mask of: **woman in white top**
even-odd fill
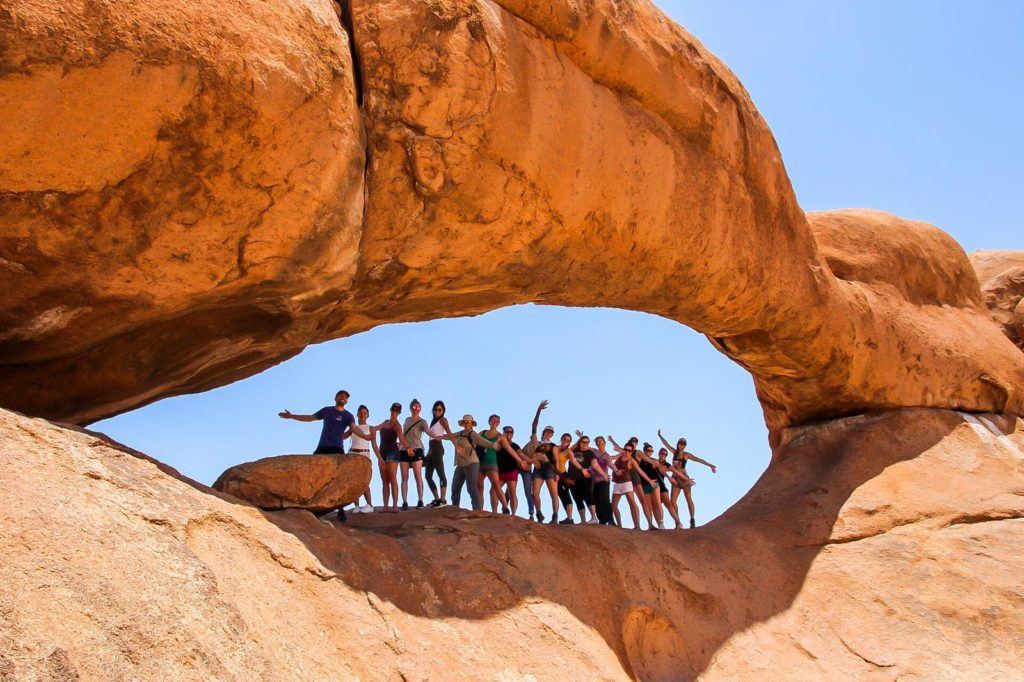
[[[448,485],[448,481],[444,466],[444,453],[443,438],[452,434],[449,423],[446,417],[446,407],[443,401],[438,400],[433,404],[431,424],[426,432],[429,438],[428,449],[426,455],[426,481],[434,497],[431,506],[436,507],[447,504],[446,498]],[[434,481],[434,472],[438,474],[440,493],[438,495],[438,486]]]
[[[350,454],[365,456],[371,463],[376,459],[380,466],[384,464],[380,454],[376,440],[376,428],[368,423],[369,411],[366,405],[360,405],[357,411],[357,423],[350,426],[344,437],[351,437]],[[368,513],[374,511],[369,484],[363,495],[366,505],[358,506],[358,499],[352,513]]]

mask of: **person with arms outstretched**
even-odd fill
[[[681,489],[686,499],[690,516],[690,529],[695,528],[695,506],[692,499],[692,488],[694,481],[685,470],[687,461],[694,461],[711,469],[712,473],[718,472],[716,466],[686,451],[687,442],[685,438],[680,437],[674,447],[664,438],[659,428],[658,435],[664,445],[673,455],[673,467],[682,470],[686,478],[676,477],[681,483],[673,487],[671,498],[672,506],[676,504]]]

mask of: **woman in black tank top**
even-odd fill
[[[399,403],[394,403],[391,407],[389,419],[383,422],[377,427],[379,434],[379,446],[381,458],[379,467],[382,483],[383,511],[398,511],[399,490],[398,479],[398,473],[400,454],[398,435],[402,428],[398,420],[402,408]]]

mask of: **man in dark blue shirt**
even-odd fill
[[[292,414],[288,409],[278,414],[282,418],[306,422],[321,420],[323,423],[321,436],[314,454],[344,454],[344,435],[348,428],[355,422],[355,418],[345,407],[351,395],[346,391],[341,389],[335,396],[335,405],[325,407],[310,415],[302,415]]]

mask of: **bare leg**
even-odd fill
[[[508,507],[508,501],[501,489],[501,482],[498,473],[495,471],[489,471],[486,475],[491,484],[491,490],[496,494],[498,499],[504,511]]]
[[[387,462],[388,476],[388,485],[391,491],[392,503],[392,509],[398,510],[399,492],[398,473],[399,463],[395,462]]]
[[[543,520],[542,517],[540,499],[540,492],[543,482],[543,481],[539,476],[535,476],[533,480],[532,493],[534,500],[534,504],[538,517],[538,521]]]
[[[551,500],[552,508],[552,520],[558,517],[559,502],[557,492],[557,483],[555,479],[549,479],[546,483]]]
[[[485,475],[482,471],[478,475],[478,479],[477,483],[478,489],[478,497],[482,502],[484,499],[484,485]]]
[[[401,462],[401,495],[403,504],[407,504],[408,481],[409,469],[409,464],[405,462]]]
[[[640,505],[649,528],[652,528],[652,518],[650,506],[646,495],[641,488],[638,492],[634,491],[634,497],[639,497]],[[636,527],[640,529],[640,526]]]
[[[415,475],[418,497],[418,502],[423,503],[424,483],[422,475],[422,461],[415,461],[412,466]]]
[[[518,479],[514,480],[504,482],[506,487],[505,494],[507,501],[508,499],[512,515],[515,516],[517,512],[518,505],[517,492],[517,487]]]
[[[621,493],[614,493],[612,497],[612,508],[614,519],[616,526],[621,527],[621,520],[620,513],[618,508],[618,504],[622,495]]]
[[[383,508],[385,511],[388,509],[390,500],[390,492],[388,466],[386,462],[380,460],[379,465],[379,473],[381,477],[383,504]]]
[[[693,524],[695,517],[695,508],[694,503],[692,499],[691,492],[691,486],[686,485],[683,489],[689,512],[690,515],[691,525]]]
[[[670,498],[668,492],[661,492],[660,494],[662,503],[667,509],[674,522],[677,529],[682,527],[677,510],[676,505],[670,502]]]
[[[635,493],[631,491],[626,493],[625,492],[635,529],[640,530],[641,528],[639,524],[639,514],[635,498]]]
[[[663,516],[661,504],[660,491],[656,486],[654,492],[646,496],[648,501],[648,505],[652,511],[653,516],[659,528],[663,527]]]
[[[490,491],[490,497],[491,507],[492,513],[496,513],[497,509],[497,495],[493,487]]]

